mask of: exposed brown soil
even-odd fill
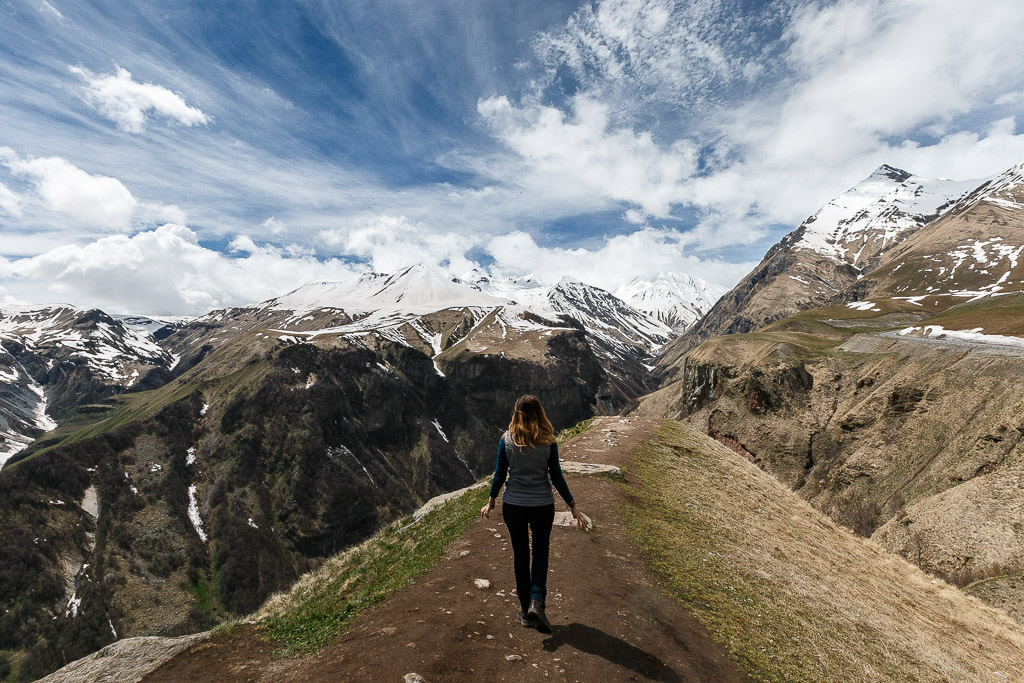
[[[443,561],[419,581],[359,618],[344,635],[315,656],[293,659],[273,659],[274,645],[263,640],[252,626],[190,648],[145,678],[146,683],[190,681],[402,681],[406,673],[418,673],[429,683],[444,681],[721,681],[749,680],[692,616],[656,586],[655,577],[628,536],[618,514],[620,487],[606,477],[570,474],[566,477],[582,510],[595,521],[593,532],[557,525],[553,531],[547,605],[554,632],[548,636],[518,625],[508,535],[500,517],[500,503],[489,520],[481,519],[450,547]],[[641,418],[602,418],[590,431],[561,448],[563,460],[620,465],[628,482],[631,451],[656,430],[661,421]],[[474,586],[475,579],[487,579],[491,586],[483,591]]]

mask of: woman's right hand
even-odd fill
[[[481,517],[489,519],[489,512],[494,509],[495,505],[495,500],[491,497],[486,504],[481,508],[480,513]]]
[[[579,507],[574,506],[571,510],[572,515],[582,529],[586,530],[588,528],[588,524],[589,520],[587,518],[578,508]]]

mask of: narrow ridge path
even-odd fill
[[[428,683],[455,681],[709,681],[750,681],[684,607],[661,592],[618,515],[621,487],[607,477],[570,473],[565,476],[581,508],[596,524],[592,532],[556,525],[552,533],[547,609],[554,631],[548,636],[518,624],[509,544],[498,506],[489,519],[478,520],[448,550],[443,560],[425,576],[357,619],[343,636],[314,656],[296,659],[272,659],[273,646],[263,641],[249,628],[193,646],[143,679],[148,683],[191,681],[241,682],[340,681],[402,682],[409,673],[417,673]],[[630,484],[629,457],[635,448],[651,437],[662,422],[655,419],[604,417],[587,432],[560,447],[561,460],[622,466]],[[476,579],[486,579],[491,585],[484,591],[475,586]]]

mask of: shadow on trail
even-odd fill
[[[630,670],[650,680],[672,683],[682,683],[680,676],[656,657],[633,645],[593,627],[577,623],[572,623],[566,626],[552,625],[552,635],[543,641],[543,650],[553,653],[564,644],[584,652],[602,657],[610,663]]]

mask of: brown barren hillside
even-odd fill
[[[757,679],[768,681],[1016,681],[1024,669],[1024,628],[1017,622],[832,522],[744,458],[714,440],[677,423],[669,423],[636,454],[632,473],[637,484],[626,510],[626,520],[664,579],[665,589],[686,604]]]
[[[596,526],[591,533],[555,526],[548,609],[555,631],[547,637],[515,623],[507,542],[499,519],[473,520],[486,492],[479,488],[454,498],[414,523],[404,519],[357,548],[336,557],[257,613],[257,620],[175,648],[166,643],[140,644],[134,658],[94,655],[53,675],[53,683],[79,681],[87,673],[147,681],[401,681],[414,672],[427,681],[740,681],[748,676],[760,681],[1006,681],[1024,670],[1024,626],[828,520],[749,462],[713,440],[673,421],[603,418],[564,448],[567,458],[579,463],[567,479]],[[596,463],[621,465],[624,477],[585,476],[574,471]]]
[[[677,417],[742,454],[831,518],[867,536],[878,531],[878,541],[929,571],[967,578],[1001,568],[1012,572],[1024,565],[1024,512],[1018,487],[1024,467],[1024,385],[1024,346],[991,345],[916,335],[932,322],[954,329],[963,324],[1006,331],[1017,329],[1024,295],[1009,295],[953,307],[931,318],[928,309],[906,301],[874,300],[866,312],[843,307],[811,310],[775,323],[755,333],[716,337],[690,352],[681,366],[681,379],[643,399],[638,415]]]

